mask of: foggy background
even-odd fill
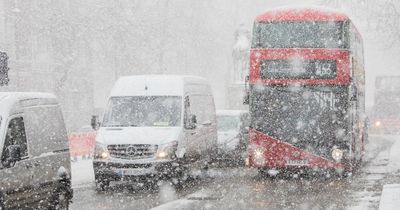
[[[251,32],[252,23],[255,16],[270,8],[286,5],[296,4],[300,1],[253,0],[92,0],[0,0],[0,51],[6,51],[10,58],[10,82],[8,87],[0,87],[0,91],[45,91],[55,93],[61,102],[69,132],[89,124],[91,114],[100,114],[106,105],[106,99],[115,80],[120,76],[138,74],[190,74],[202,76],[208,79],[212,85],[217,108],[222,109],[227,107],[226,90],[229,84],[233,66],[232,49],[235,42],[235,33],[241,25]],[[376,75],[399,75],[400,2],[392,0],[309,0],[300,3],[328,6],[341,10],[352,18],[364,39],[367,87],[367,108],[373,105],[374,80]]]

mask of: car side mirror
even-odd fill
[[[5,151],[5,157],[2,161],[2,165],[7,168],[12,167],[14,166],[16,162],[21,160],[21,147],[18,145],[11,145],[7,147]]]
[[[97,130],[100,126],[99,118],[98,115],[92,115],[91,120],[91,127],[95,130]]]

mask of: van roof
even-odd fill
[[[56,98],[53,94],[48,93],[32,92],[0,92],[0,115],[4,115],[8,113],[13,107],[16,103],[24,101],[26,106],[31,105],[29,104],[33,105],[32,100],[39,99],[45,99],[40,101],[34,102],[34,104],[45,104],[43,103],[49,104],[49,103],[53,104],[57,103]]]
[[[180,75],[136,75],[134,76],[125,76],[118,79],[111,92],[110,96],[140,96],[151,95],[180,96],[184,94],[184,84],[198,84],[209,85],[208,81],[201,77],[196,76]]]

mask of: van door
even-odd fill
[[[196,124],[193,124],[192,119],[191,119],[194,115],[191,110],[191,104],[189,96],[186,96],[184,100],[184,125],[185,141],[184,146],[186,151],[186,155],[189,159],[196,160],[198,159],[200,154],[201,154],[201,149],[200,145],[198,141],[199,137],[199,134],[198,129]]]
[[[0,182],[0,186],[5,187],[3,191],[4,199],[4,204],[6,208],[11,206],[22,208],[23,202],[32,201],[34,191],[33,189],[34,183],[32,183],[33,173],[32,166],[29,154],[25,128],[24,119],[22,115],[16,115],[9,118],[5,140],[2,153],[1,161],[2,168],[0,171],[1,176]],[[10,146],[18,145],[20,149],[20,160],[14,163],[8,161],[10,157]]]
[[[217,135],[216,128],[216,124],[215,109],[213,103],[212,96],[208,95],[203,95],[199,94],[190,96],[191,102],[191,110],[192,114],[196,115],[197,119],[197,125],[196,129],[197,135],[196,134],[197,139],[195,141],[199,144],[200,150],[202,155],[206,157],[210,156],[216,146],[216,139]]]
[[[27,138],[31,143],[30,149],[31,153],[31,160],[34,165],[32,169],[34,172],[33,179],[38,187],[36,191],[38,199],[44,200],[50,197],[48,193],[53,191],[57,183],[62,178],[57,175],[58,169],[62,167],[68,172],[70,172],[70,163],[68,146],[67,135],[61,111],[58,105],[47,105],[45,106],[40,106],[28,107],[24,109],[25,117]]]

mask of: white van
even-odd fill
[[[144,178],[148,180],[150,175],[156,178],[167,177],[179,177],[187,166],[191,163],[209,159],[217,151],[217,133],[214,101],[209,83],[204,78],[190,76],[156,75],[144,75],[140,76],[129,76],[120,78],[112,89],[105,115],[96,137],[95,159],[93,161],[97,190],[102,190],[112,182],[124,178]]]
[[[23,209],[30,208],[34,209],[53,208],[67,208],[72,198],[70,160],[68,143],[65,125],[59,104],[54,96],[50,94],[40,93],[22,93],[2,92],[0,95],[0,159],[0,209]]]

